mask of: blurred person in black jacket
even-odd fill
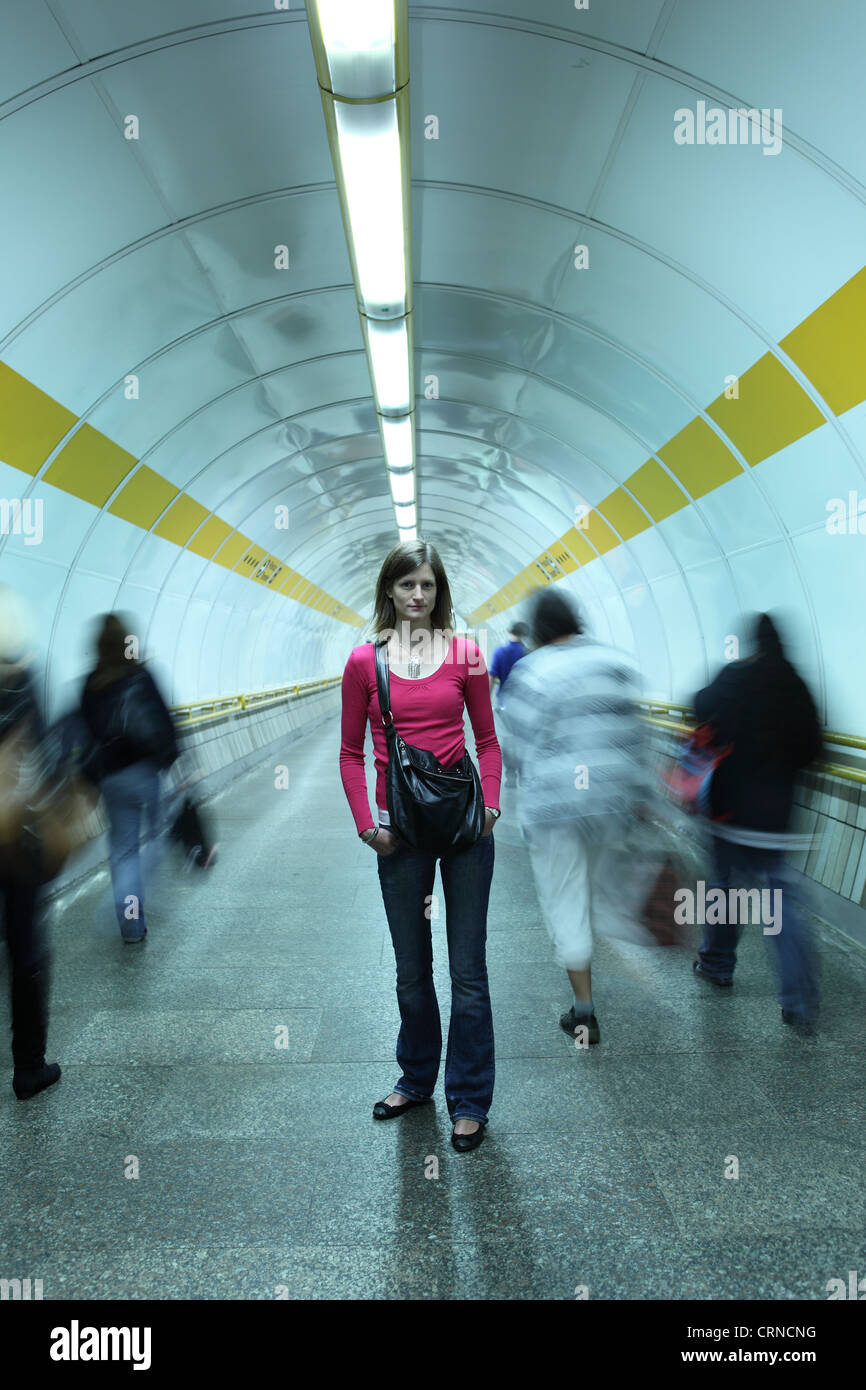
[[[85,763],[86,774],[100,786],[109,821],[110,866],[116,915],[123,940],[130,945],[145,941],[146,932],[140,850],[142,828],[148,840],[155,843],[160,831],[160,795],[159,772],[170,767],[179,754],[172,717],[151,675],[131,653],[136,646],[129,627],[115,613],[103,616],[97,639],[98,662],[86,680],[81,703],[82,717],[94,741]]]
[[[714,844],[715,873],[712,888],[757,887],[766,881],[773,892],[778,889],[781,917],[767,934],[775,944],[775,959],[783,1021],[810,1032],[819,1008],[814,956],[806,920],[796,904],[792,878],[784,864],[784,851],[792,846],[789,826],[798,774],[822,754],[822,735],[816,709],[808,688],[787,659],[777,627],[768,613],[756,617],[753,633],[754,655],[726,665],[712,683],[694,697],[696,722],[712,725],[716,748],[729,750],[715,769],[710,786],[710,813]],[[731,986],[742,922],[707,923],[694,969],[698,975],[719,986]]]
[[[46,1064],[50,956],[40,910],[40,887],[23,871],[27,861],[18,851],[22,806],[18,794],[18,778],[23,759],[28,759],[35,783],[41,781],[45,773],[44,722],[30,669],[28,630],[32,625],[21,599],[11,590],[0,586],[0,764],[3,770],[0,791],[0,896],[10,969],[13,1065],[13,1088],[18,1099],[26,1100],[58,1081],[62,1071],[57,1063]]]

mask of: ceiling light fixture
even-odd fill
[[[389,469],[389,479],[394,506],[402,506],[415,502],[415,473],[412,469],[398,472]]]
[[[415,468],[410,218],[408,62],[408,0],[305,0],[330,148],[334,167],[387,470]],[[416,534],[414,525],[398,529]],[[413,477],[411,502],[416,502]]]

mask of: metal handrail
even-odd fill
[[[316,688],[326,687],[342,680],[341,676],[296,683],[262,691],[225,696],[169,707],[178,727],[183,729],[224,717],[232,713],[243,713],[287,700]]]
[[[866,771],[837,764],[820,762],[816,762],[809,768],[803,769],[803,775],[807,775],[811,772],[816,772],[860,785],[866,785]],[[646,722],[656,727],[684,736],[694,731],[694,725],[658,717],[649,714],[644,716]],[[823,735],[826,742],[836,741],[842,737],[854,738],[851,736],[835,736],[828,731]],[[656,702],[652,702],[652,708],[661,708]],[[666,708],[676,708],[671,705]],[[855,742],[852,746],[858,746]]]
[[[208,722],[234,712],[241,713],[278,703],[316,688],[325,688],[341,681],[341,675],[327,678],[293,684],[262,691],[221,697],[170,707],[180,729]],[[685,721],[685,716],[692,713],[691,706],[662,701],[646,700],[639,703],[649,711],[644,717],[653,726],[682,735],[692,732],[695,726]],[[866,771],[830,763],[815,763],[814,770],[855,784],[866,785]],[[866,738],[824,730],[823,739],[827,743],[866,751]],[[679,721],[669,718],[670,713],[680,715]],[[655,711],[664,712],[656,716]]]
[[[866,738],[859,736],[824,730],[822,736],[825,743],[866,751]],[[648,710],[650,717],[657,711],[665,715],[676,713],[684,716],[693,713],[693,707],[670,702],[651,700],[643,700],[638,702]],[[692,729],[693,725],[686,725],[684,721],[679,727]]]

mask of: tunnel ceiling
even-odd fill
[[[830,503],[864,491],[866,156],[860,117],[865,20],[860,0],[728,0],[594,0],[584,11],[563,0],[477,0],[473,6],[409,5],[419,531],[442,551],[460,617],[502,632],[514,601],[547,572],[576,591],[602,633],[637,652],[654,693],[680,699],[718,663],[744,609],[787,605],[798,615],[798,650],[830,724],[862,732],[862,655],[852,656],[852,631],[866,580],[863,538],[827,530]],[[174,674],[175,699],[336,670],[370,610],[374,575],[396,535],[304,8],[220,0],[1,0],[0,169],[6,191],[0,303],[0,470],[6,497],[45,500],[41,539],[9,524],[1,537],[0,578],[28,592],[44,623],[49,675],[71,677],[83,616],[119,605],[134,609]],[[306,603],[268,589],[276,561],[310,584]],[[725,125],[729,109],[767,109],[764,128]]]

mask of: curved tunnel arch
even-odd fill
[[[480,422],[477,437],[467,431],[443,428],[441,404],[417,399],[420,505],[423,523],[425,507],[432,519],[441,517],[446,535],[449,525],[465,538],[461,548],[466,552],[465,506],[460,507],[459,487],[448,492],[446,463],[440,441],[450,434],[455,454],[465,445],[479,477],[495,477],[498,486],[509,491],[510,505],[518,511],[534,492],[510,461],[519,456],[518,442],[508,440],[518,423],[529,446],[527,453],[538,445],[542,431],[534,426],[530,412],[521,420],[521,402],[528,401],[538,385],[560,398],[562,415],[571,413],[577,434],[587,417],[575,412],[581,393],[552,374],[550,358],[545,362],[545,334],[550,325],[558,324],[571,335],[581,335],[630,360],[648,380],[663,383],[664,389],[679,398],[687,419],[700,419],[740,465],[740,496],[760,497],[762,510],[772,519],[774,531],[755,542],[748,521],[749,504],[744,506],[741,549],[761,546],[787,556],[787,571],[802,590],[798,605],[812,632],[815,654],[814,674],[828,720],[833,718],[830,688],[845,674],[839,661],[825,663],[825,642],[821,640],[826,617],[827,596],[814,592],[816,565],[821,565],[810,551],[808,564],[798,543],[803,527],[791,527],[789,508],[783,515],[777,475],[767,482],[763,463],[751,464],[734,441],[708,412],[707,396],[674,377],[663,361],[663,353],[653,360],[636,341],[618,338],[615,315],[607,326],[599,320],[598,304],[584,322],[576,306],[558,308],[568,254],[568,237],[546,232],[548,248],[559,240],[559,265],[554,260],[547,267],[548,297],[533,297],[536,282],[522,281],[517,267],[493,258],[487,281],[469,273],[478,261],[466,260],[457,247],[430,258],[430,239],[447,224],[448,199],[463,203],[459,215],[462,228],[483,225],[477,222],[477,205],[485,199],[510,218],[517,207],[554,230],[559,224],[581,229],[581,236],[593,238],[594,248],[606,241],[628,247],[637,267],[628,273],[649,286],[654,271],[641,266],[644,260],[676,276],[714,304],[713,314],[729,314],[756,343],[755,357],[768,353],[798,385],[825,422],[819,428],[826,434],[828,426],[849,462],[850,475],[858,484],[865,472],[861,440],[800,365],[781,345],[778,331],[759,308],[755,312],[745,299],[735,300],[723,285],[686,263],[652,236],[640,237],[626,223],[606,220],[599,209],[599,189],[620,156],[635,103],[641,94],[627,95],[632,107],[623,106],[619,123],[613,121],[606,163],[599,159],[600,170],[589,206],[576,202],[572,208],[528,194],[516,176],[513,188],[491,188],[480,183],[460,183],[460,168],[439,167],[431,178],[422,159],[413,185],[416,200],[416,363],[421,377],[425,365],[439,356],[450,358],[448,391],[439,400],[472,409]],[[322,311],[323,322],[337,303],[344,327],[354,335],[354,346],[347,341],[324,354],[318,351],[278,367],[249,360],[254,373],[247,380],[220,384],[185,417],[178,416],[165,430],[156,419],[148,448],[138,454],[136,467],[158,462],[163,447],[176,437],[182,443],[184,431],[207,426],[210,411],[215,415],[229,402],[240,408],[247,394],[279,387],[287,374],[302,373],[325,359],[349,371],[353,363],[363,365],[353,288],[345,277],[345,253],[330,166],[321,162],[319,179],[246,194],[177,217],[174,223],[152,229],[69,277],[64,287],[54,289],[4,332],[0,353],[16,372],[27,353],[19,352],[30,341],[39,346],[34,332],[47,328],[60,304],[70,305],[84,285],[107,284],[110,274],[126,274],[126,267],[141,253],[184,242],[188,234],[203,230],[230,258],[233,253],[232,230],[239,213],[253,217],[266,210],[275,216],[255,225],[267,230],[277,225],[276,210],[289,203],[295,210],[318,205],[315,215],[327,224],[326,243],[332,258],[329,283],[312,283],[289,294],[256,300],[257,277],[240,263],[231,290],[248,300],[221,303],[221,266],[207,265],[202,279],[221,312],[196,326],[166,338],[142,358],[139,367],[119,367],[114,382],[94,395],[89,403],[64,398],[58,362],[46,363],[44,377],[34,383],[66,407],[78,410],[73,427],[44,458],[43,466],[27,479],[21,496],[49,488],[44,475],[69,441],[91,419],[97,420],[130,372],[142,371],[162,358],[170,371],[171,357],[181,346],[197,342],[200,345],[211,335],[215,363],[220,350],[219,334],[254,330],[258,318],[263,321],[283,307],[313,304]],[[341,504],[329,500],[338,495],[342,465],[336,455],[342,450],[352,451],[356,441],[373,435],[375,421],[369,396],[346,396],[335,391],[327,401],[312,402],[293,414],[265,420],[180,481],[173,475],[171,485],[199,492],[195,500],[215,516],[228,505],[234,534],[251,528],[251,539],[259,544],[253,519],[276,494],[241,501],[246,491],[255,492],[281,464],[254,458],[252,440],[316,418],[317,428],[327,435],[329,411],[334,445],[330,452],[327,440],[308,439],[280,461],[305,459],[311,471],[281,490],[308,485],[313,478],[337,515]],[[681,17],[677,6],[649,6],[654,15],[652,53],[630,50],[626,42],[628,25],[638,26],[636,10],[626,4],[619,19],[623,30],[620,42],[598,33],[574,33],[536,17],[546,7],[511,0],[508,15],[446,11],[434,5],[413,7],[412,79],[418,79],[422,92],[434,84],[440,95],[449,95],[442,85],[442,73],[428,60],[425,39],[431,23],[453,35],[455,25],[508,32],[517,46],[523,36],[614,61],[633,77],[637,73],[650,85],[673,84],[726,106],[745,105],[720,83],[718,85],[659,57]],[[147,626],[158,649],[164,634],[177,655],[188,620],[178,621],[173,633],[167,618],[165,627],[159,615],[164,598],[170,594],[172,606],[183,595],[173,584],[184,584],[187,603],[196,611],[200,650],[208,640],[212,617],[198,612],[199,595],[209,591],[210,615],[225,606],[228,595],[239,612],[258,613],[264,631],[291,633],[293,622],[306,632],[308,619],[319,622],[317,641],[307,643],[321,663],[331,662],[335,670],[353,638],[353,631],[302,608],[290,599],[281,600],[285,615],[276,612],[277,598],[267,593],[242,592],[228,568],[214,582],[206,573],[216,567],[202,559],[195,577],[190,568],[189,539],[157,561],[156,550],[169,544],[154,541],[155,530],[170,509],[170,502],[142,527],[128,556],[119,559],[112,581],[115,602],[133,589],[138,567],[150,564],[158,578]],[[287,53],[292,50],[296,73],[305,63],[309,74],[308,90],[300,96],[320,154],[325,148],[303,14],[239,16],[237,19],[144,39],[117,50],[81,59],[77,68],[45,78],[0,107],[0,131],[13,129],[14,122],[1,120],[76,87],[85,92],[95,75],[111,73],[119,81],[125,67],[149,63],[158,88],[158,60],[169,48],[175,61],[202,53],[201,41],[223,39],[226,44],[242,32],[255,41],[268,34]],[[693,631],[702,645],[701,667],[706,672],[721,658],[717,649],[718,613],[713,611],[706,587],[694,588],[694,552],[698,544],[691,534],[686,539],[681,514],[678,521],[652,519],[648,530],[661,546],[650,553],[647,536],[631,538],[609,522],[617,547],[604,555],[594,547],[595,561],[580,568],[563,582],[592,595],[592,605],[601,613],[613,593],[633,635],[640,614],[621,591],[617,569],[639,575],[651,602],[661,616],[668,601],[664,585],[653,579],[662,562],[655,557],[665,551],[693,615]],[[370,521],[365,516],[358,528],[351,524],[323,526],[312,502],[303,504],[311,512],[311,525],[287,536],[287,553],[282,558],[291,566],[296,557],[300,571],[309,562],[311,578],[351,607],[365,602],[354,580],[340,588],[347,573],[346,556],[354,544],[372,544],[380,537],[383,550],[393,532],[389,495],[383,469],[376,473],[377,448],[368,460],[353,458],[353,464],[370,464],[356,473],[357,485],[370,500]],[[514,324],[521,315],[538,317],[539,337],[522,326],[521,353],[488,356],[493,382],[485,405],[473,400],[478,364],[484,360],[474,344],[468,344],[452,311],[456,295],[478,303],[495,304]],[[609,399],[591,389],[582,398],[590,414],[604,416],[671,479],[674,476],[661,453],[668,437],[653,418],[652,388],[640,385],[637,403],[645,416],[645,435],[636,430],[624,409],[623,383],[629,378],[617,370],[609,384]],[[79,605],[85,592],[87,563],[105,531],[101,564],[110,565],[110,533],[127,524],[112,516],[110,526],[100,530],[109,508],[129,479],[123,478],[90,518],[69,513],[69,527],[80,527],[80,537],[67,578],[58,593],[51,626],[52,637],[64,623],[66,596]],[[688,496],[689,527],[697,526],[708,541],[732,594],[742,608],[755,571],[742,569],[733,559],[739,553],[736,538],[720,527],[719,494],[732,484],[724,481],[714,493]],[[487,505],[483,523],[500,527],[504,544],[498,546],[492,589],[504,584],[558,534],[556,523],[539,543],[540,515],[521,531]],[[854,175],[799,133],[786,129],[785,148],[848,195],[863,202],[866,191]],[[467,556],[456,569],[459,605],[464,614],[487,598],[481,571],[488,567]],[[683,697],[688,692],[680,684],[688,668],[675,637],[676,615],[667,623],[662,616],[660,626],[666,650],[669,698]],[[569,477],[548,465],[547,475],[553,488],[570,487],[577,495],[586,462],[596,452],[591,441],[582,453],[575,440],[549,432],[574,459]],[[207,476],[219,458],[228,461],[232,453],[249,446],[244,480],[230,490]],[[614,467],[604,456],[593,459],[593,472],[608,478],[611,488],[622,490],[646,516],[646,504],[630,487],[630,468]],[[0,574],[15,582],[15,573],[21,568],[22,549],[11,544],[13,537],[0,537]],[[210,696],[221,692],[205,687],[212,668],[200,659],[197,674],[176,697]],[[61,681],[71,665],[69,650],[61,646],[49,653],[51,669]],[[850,726],[860,696],[850,687],[842,703],[843,716],[837,722]],[[432,312],[450,330],[450,339],[424,335]],[[490,474],[483,451],[496,448],[500,462],[510,464]],[[836,289],[850,277],[850,252],[842,254]],[[369,430],[350,425],[347,417],[353,412],[370,422]],[[506,409],[512,378],[519,379],[514,407]],[[449,279],[436,278],[440,264],[451,258]],[[624,262],[613,262],[606,273],[614,287],[617,270]],[[431,492],[426,505],[423,486],[429,468]],[[181,147],[178,151],[180,169],[192,152]],[[503,617],[490,619],[493,630],[502,631]],[[700,341],[690,341],[696,360],[700,357]],[[786,323],[789,333],[803,316],[800,314]],[[432,482],[442,473],[442,489],[437,491]],[[504,277],[507,288],[494,288],[495,281]],[[844,465],[837,461],[836,476],[843,477]],[[418,153],[427,156],[423,140],[418,141]],[[310,674],[333,674],[323,666]],[[566,527],[572,523],[566,509],[562,513]],[[816,513],[813,530],[825,519]],[[745,370],[755,358],[736,364]],[[544,512],[555,512],[558,504],[548,504]],[[379,524],[372,519],[379,501]],[[226,671],[225,681],[241,678]],[[286,680],[299,672],[285,669]],[[859,570],[851,570],[852,588]],[[441,164],[442,143],[435,153]],[[684,310],[680,327],[688,327]],[[241,336],[239,352],[247,351]],[[653,296],[661,282],[653,281]],[[593,506],[604,499],[591,497]],[[479,159],[484,149],[472,151]]]

